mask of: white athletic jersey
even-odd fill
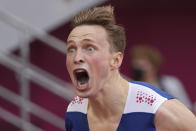
[[[155,114],[158,109],[162,103],[169,99],[173,99],[174,97],[156,88],[149,84],[142,82],[130,82],[129,90],[125,107],[122,117],[118,126],[117,131],[154,131],[156,130],[155,126],[154,121]],[[87,117],[88,98],[81,98],[77,96],[74,99],[69,105],[67,111],[65,119],[66,127],[66,131],[89,131],[89,127]]]

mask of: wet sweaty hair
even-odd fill
[[[111,6],[104,6],[100,7],[97,7],[85,10],[80,12],[73,17],[72,22],[72,27],[74,28],[81,25],[98,25],[103,27],[106,31],[109,37],[109,39],[108,40],[111,45],[112,52],[113,51],[118,51],[124,53],[125,48],[126,44],[126,40],[124,28],[118,25],[116,25],[116,22],[114,16],[114,8]]]

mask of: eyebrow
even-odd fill
[[[93,42],[94,43],[96,41],[89,39],[85,39],[81,41],[84,42]]]
[[[65,43],[68,45],[71,43],[76,43],[72,40],[69,40]]]
[[[83,39],[82,42],[93,42],[94,43],[96,41],[89,39]],[[75,41],[73,40],[69,40],[65,43],[67,43],[68,46],[70,43],[75,43]]]

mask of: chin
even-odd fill
[[[76,93],[78,97],[79,96],[81,98],[89,98],[91,96],[89,94],[83,93],[77,93],[79,92]]]
[[[87,98],[91,96],[91,94],[89,90],[82,91],[78,90],[75,88],[75,91],[76,95],[82,98]]]

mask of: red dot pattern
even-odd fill
[[[78,104],[82,104],[83,102],[83,98],[81,98],[77,96],[78,97],[75,97],[71,103],[71,106],[77,103]]]
[[[136,103],[144,103],[150,105],[151,107],[156,100],[156,97],[150,94],[143,92],[139,90],[138,89],[136,99]]]

